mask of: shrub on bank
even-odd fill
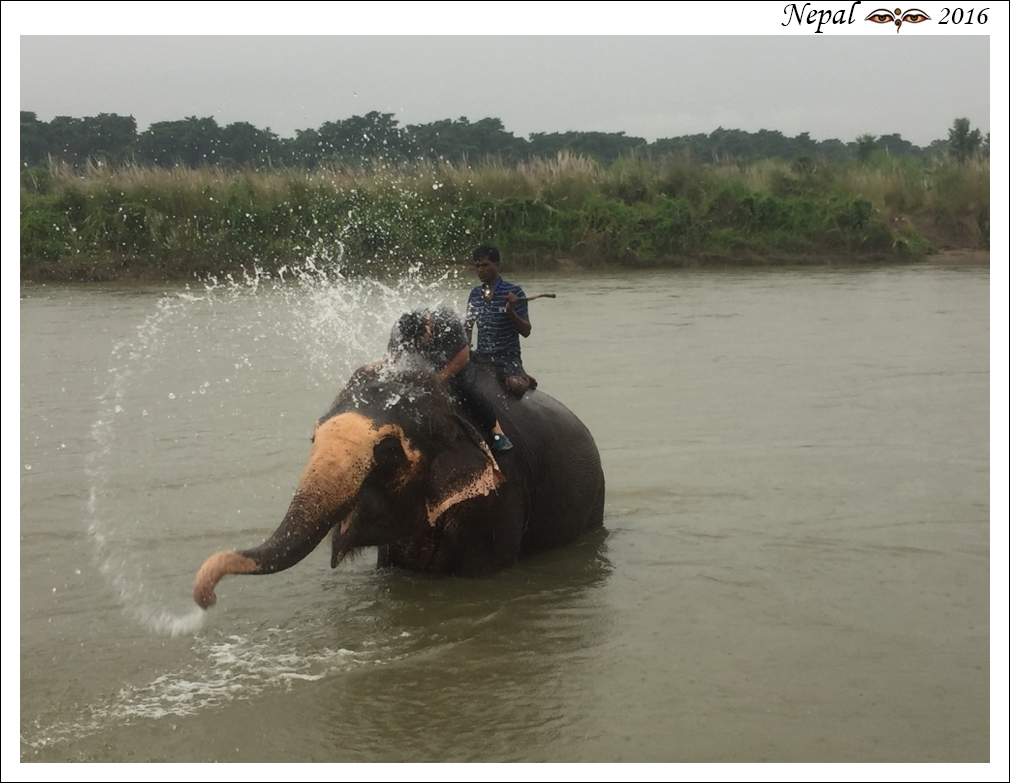
[[[987,247],[989,219],[988,162],[963,167],[954,163],[888,160],[837,167],[802,158],[790,164],[766,160],[749,166],[699,166],[680,158],[619,160],[609,166],[566,154],[509,167],[495,160],[478,166],[420,163],[387,168],[257,172],[198,169],[91,168],[81,172],[62,167],[25,169],[21,184],[21,277],[68,276],[82,269],[101,270],[90,274],[172,277],[181,274],[228,271],[253,264],[269,270],[300,261],[317,251],[341,259],[348,269],[375,263],[463,260],[479,242],[492,241],[515,263],[552,264],[563,258],[586,264],[658,265],[691,263],[712,253],[722,258],[824,254],[918,255],[929,251],[931,237],[972,247]]]

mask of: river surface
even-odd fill
[[[307,459],[312,428],[353,369],[380,354],[396,315],[409,307],[464,304],[471,270],[428,280],[413,272],[394,282],[346,279],[332,270],[297,269],[282,283],[256,277],[184,286],[21,287],[20,307],[20,757],[23,762],[285,762],[639,761],[660,762],[984,762],[990,759],[990,286],[988,267],[921,265],[895,268],[517,275],[527,292],[558,294],[530,304],[533,335],[523,344],[526,369],[588,424],[600,448],[607,480],[605,531],[486,579],[434,578],[376,569],[373,550],[331,571],[327,544],[283,574],[225,579],[213,610],[202,612],[190,600],[193,575],[210,552],[258,544],[277,527]]]

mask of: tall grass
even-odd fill
[[[842,170],[839,179],[839,187],[849,192],[858,193],[872,202],[889,221],[921,223],[926,229],[949,244],[968,247],[987,247],[989,236],[990,175],[988,159],[976,159],[961,165],[950,158],[938,158],[924,161],[915,159],[880,157],[868,166],[853,165]]]
[[[21,265],[23,277],[107,278],[128,275],[168,277],[227,270],[253,264],[270,269],[319,253],[341,258],[348,269],[426,260],[440,262],[464,259],[475,244],[487,241],[497,244],[512,262],[551,264],[564,257],[585,263],[686,264],[709,258],[742,259],[823,253],[888,255],[926,252],[931,245],[987,247],[989,224],[989,161],[960,165],[949,161],[878,157],[868,162],[837,166],[802,158],[792,163],[764,161],[749,165],[698,165],[680,158],[623,158],[606,167],[584,156],[565,153],[509,166],[494,158],[472,165],[421,161],[381,167],[338,166],[316,170],[227,171],[220,169],[88,166],[84,171],[54,164],[21,172]]]

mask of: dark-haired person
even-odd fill
[[[531,327],[525,295],[521,287],[502,278],[499,273],[500,258],[499,251],[491,245],[480,245],[474,250],[473,257],[476,273],[482,283],[471,290],[467,302],[465,326],[468,343],[472,339],[473,327],[477,325],[478,335],[474,361],[492,364],[499,380],[510,393],[520,398],[532,386],[522,364],[519,336],[529,337]]]
[[[446,384],[453,401],[469,414],[490,445],[493,452],[503,452],[514,447],[503,431],[491,403],[477,387],[474,368],[470,363],[470,347],[465,335],[462,322],[456,314],[447,308],[439,308],[433,311],[420,310],[409,312],[400,317],[392,331],[388,348],[389,355],[395,359],[407,354],[418,357],[431,366]]]

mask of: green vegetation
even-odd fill
[[[956,119],[946,138],[919,149],[896,133],[878,137],[866,133],[853,142],[718,128],[711,133],[647,141],[620,133],[532,133],[527,140],[513,135],[496,118],[447,120],[401,128],[393,115],[374,111],[301,131],[290,140],[240,121],[221,128],[212,117],[155,123],[139,134],[133,118],[111,114],[40,122],[33,112],[21,112],[21,279],[171,278],[255,267],[269,271],[315,259],[338,259],[345,270],[464,260],[477,242],[494,242],[513,265],[608,264],[647,266],[866,258],[915,258],[936,247],[985,248],[989,237],[989,140],[965,118]]]
[[[864,160],[835,165],[803,155],[790,163],[765,159],[754,163],[698,164],[681,155],[620,157],[608,164],[567,152],[507,164],[496,158],[475,166],[427,161],[320,166],[314,169],[263,171],[210,167],[158,167],[55,164],[23,168],[21,180],[21,277],[26,280],[61,279],[171,278],[256,267],[272,272],[310,258],[339,258],[347,271],[379,265],[463,261],[478,242],[494,242],[512,266],[537,265],[546,268],[567,261],[583,265],[683,266],[710,263],[748,263],[858,258],[892,259],[916,257],[938,246],[987,248],[989,232],[989,165],[986,159],[896,157],[871,149]]]

